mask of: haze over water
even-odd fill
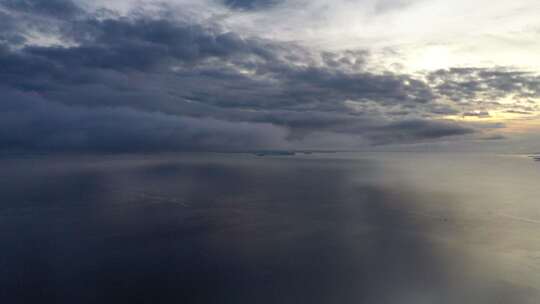
[[[372,153],[345,153],[258,157],[246,154],[184,154],[150,155],[5,157],[1,160],[0,185],[0,297],[7,303],[488,303],[537,303],[540,296],[540,210],[538,205],[540,165],[525,156],[484,154]]]

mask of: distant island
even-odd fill
[[[535,161],[540,161],[540,153],[537,154],[528,156],[531,158]]]
[[[329,151],[309,150],[269,150],[265,151],[255,151],[249,152],[254,155],[263,157],[264,156],[294,156],[298,154],[310,155],[316,153],[335,153],[338,151]]]

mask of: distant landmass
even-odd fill
[[[535,161],[540,161],[540,153],[536,153],[529,156],[529,157],[533,159]]]
[[[298,154],[311,155],[309,154],[320,153],[335,153],[338,151],[316,150],[270,150],[266,151],[252,151],[251,153],[257,156],[294,156]]]

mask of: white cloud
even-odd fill
[[[238,31],[277,40],[298,41],[311,48],[333,50],[354,49],[359,48],[372,50],[376,53],[389,47],[397,50],[401,57],[387,57],[387,61],[396,61],[411,69],[429,69],[453,66],[484,66],[503,65],[540,70],[540,65],[535,59],[540,50],[540,4],[534,0],[508,1],[425,0],[407,1],[372,0],[364,1],[338,0],[331,1],[323,0],[306,1],[302,0],[289,0],[271,9],[236,13],[227,16],[224,20],[228,26]],[[430,57],[426,59],[418,59],[425,56]]]
[[[105,7],[125,13],[134,10],[151,10],[161,5],[170,6],[170,17],[184,19],[212,20],[238,33],[282,41],[295,41],[315,50],[369,49],[386,68],[395,63],[403,66],[409,71],[443,68],[454,66],[511,66],[540,71],[537,55],[540,51],[540,3],[534,0],[499,1],[481,0],[472,1],[466,0],[324,0],[290,0],[276,1],[276,5],[257,10],[236,10],[226,7],[221,0],[122,0],[118,1],[92,0],[78,0],[90,7]],[[394,55],[385,51],[390,48]]]

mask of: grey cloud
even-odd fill
[[[227,32],[221,32],[217,29],[205,28],[199,25],[183,24],[165,20],[153,20],[152,19],[113,19],[99,20],[93,19],[73,23],[68,30],[67,35],[81,45],[79,47],[37,48],[26,50],[32,54],[42,56],[72,65],[79,65],[98,68],[147,70],[159,64],[172,64],[176,61],[183,63],[196,63],[202,60],[214,57],[229,59],[234,56],[248,55],[265,57],[272,56],[269,45],[255,40],[246,40],[233,33]]]
[[[397,142],[413,142],[446,137],[472,134],[476,132],[473,128],[462,126],[455,123],[440,121],[418,120],[410,120],[408,121],[402,121],[389,124],[380,128],[371,134],[370,137],[374,140],[376,144],[385,144]]]
[[[513,114],[530,115],[534,113],[530,111],[518,110],[508,110],[504,112],[508,113]]]
[[[495,141],[502,140],[506,140],[507,138],[506,136],[499,134],[493,134],[495,135],[490,135],[482,137],[481,138],[482,140]]]
[[[412,4],[415,0],[378,0],[376,3],[375,7],[375,11],[378,13],[384,13],[396,10],[396,9],[400,9]]]
[[[26,39],[17,29],[17,19],[7,13],[0,10],[0,48],[15,45],[19,45],[23,43]]]
[[[365,72],[345,72],[329,66],[297,66],[287,58],[297,58],[299,54],[287,53],[286,47],[258,40],[245,40],[232,33],[216,33],[197,26],[180,25],[165,21],[135,20],[113,20],[97,21],[91,20],[84,23],[87,33],[76,31],[87,40],[77,38],[82,44],[76,47],[27,47],[18,52],[4,53],[0,59],[5,63],[7,73],[0,75],[8,83],[16,87],[44,89],[48,84],[52,87],[67,84],[97,81],[102,70],[117,70],[126,74],[133,70],[158,75],[171,74],[171,66],[178,66],[174,75],[183,86],[182,95],[209,104],[228,107],[268,108],[277,106],[304,107],[308,104],[327,107],[342,107],[341,103],[348,99],[374,99],[382,103],[408,102],[413,103],[424,103],[433,97],[425,84],[406,75],[376,74]],[[243,75],[242,70],[248,70],[252,75]]]
[[[489,112],[485,111],[469,111],[471,112],[466,112],[462,114],[463,116],[467,117],[471,117],[486,118],[491,116]]]
[[[225,5],[235,9],[253,10],[256,9],[267,8],[277,4],[281,2],[283,2],[283,0],[223,0]]]
[[[525,98],[540,97],[540,76],[536,75],[532,73],[502,68],[453,68],[446,70],[440,70],[430,73],[427,77],[428,81],[434,86],[434,90],[439,94],[450,98],[456,101],[461,101],[472,100],[481,97],[493,100],[514,94],[519,97]]]
[[[457,114],[460,112],[459,111],[450,105],[441,105],[435,104],[437,105],[432,105],[429,110],[429,112],[438,115],[452,115]]]
[[[359,50],[355,51],[346,51],[341,53],[325,52],[322,53],[321,56],[325,64],[330,67],[343,69],[356,68],[356,69],[363,68],[366,63],[367,57],[371,54],[366,50]]]
[[[515,72],[469,69],[438,71],[426,76],[426,80],[409,75],[388,72],[374,73],[364,68],[370,54],[365,51],[313,53],[298,45],[241,36],[224,30],[217,25],[184,23],[163,18],[135,15],[99,18],[87,14],[82,17],[60,21],[54,32],[70,43],[60,46],[25,46],[20,48],[0,47],[0,81],[5,87],[0,89],[0,95],[19,94],[34,94],[53,109],[83,120],[93,115],[106,126],[107,122],[98,114],[109,108],[128,125],[134,124],[135,116],[156,124],[162,116],[164,122],[179,117],[194,129],[201,128],[201,136],[188,138],[191,143],[166,145],[163,149],[186,149],[192,147],[217,147],[216,138],[204,125],[243,125],[272,131],[256,140],[247,132],[232,132],[246,137],[245,141],[234,139],[246,147],[257,146],[284,145],[273,134],[277,133],[290,143],[300,142],[306,137],[321,134],[338,138],[363,138],[376,144],[436,139],[473,133],[473,129],[436,121],[440,116],[458,113],[457,101],[438,102],[442,95],[454,100],[462,98],[474,99],[477,94],[502,92],[519,88],[504,81],[522,81],[519,87],[530,94],[536,80],[532,75]],[[149,138],[153,132],[160,139],[166,127],[138,130],[141,138]],[[142,150],[143,143],[155,150],[159,146],[145,139],[138,147],[133,137],[126,136],[134,141],[124,144]],[[17,21],[13,21],[10,34],[18,34]],[[95,126],[89,129],[105,132],[108,128]],[[180,127],[172,122],[170,128],[177,131]],[[225,147],[242,145],[220,142]],[[95,145],[104,149],[103,142],[94,141]],[[202,143],[205,136],[214,144]],[[355,102],[356,107],[347,106],[347,101]],[[184,133],[179,133],[178,137],[188,141]],[[97,131],[90,138],[97,136]]]
[[[62,18],[69,18],[82,13],[82,9],[70,0],[0,0],[0,5],[8,9],[18,12],[30,14],[34,14]]]
[[[246,147],[259,148],[284,146],[286,133],[284,129],[263,123],[230,122],[208,118],[193,118],[169,115],[157,112],[143,112],[128,108],[110,107],[89,108],[69,106],[49,102],[34,94],[3,91],[0,107],[0,150],[86,151],[108,151],[117,152],[187,150],[220,150],[241,149]]]
[[[436,97],[450,100],[461,109],[464,116],[489,117],[489,111],[503,111],[509,113],[525,115],[536,110],[537,106],[533,100],[540,97],[540,76],[533,73],[507,68],[495,67],[497,68],[454,68],[446,70],[439,70],[428,74],[426,78]],[[513,103],[502,103],[497,101],[503,99],[512,99]]]

